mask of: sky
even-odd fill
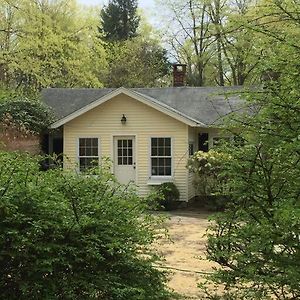
[[[87,5],[101,5],[108,2],[107,0],[78,0],[79,3]],[[139,7],[145,9],[150,8],[154,6],[154,1],[156,0],[139,0],[138,3],[139,3]]]

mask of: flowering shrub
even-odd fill
[[[192,156],[190,158],[187,166],[189,170],[195,174],[194,183],[198,194],[206,196],[220,193],[224,194],[224,184],[226,177],[221,173],[223,164],[231,158],[226,154],[212,150],[207,152],[199,151]]]

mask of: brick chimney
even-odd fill
[[[173,85],[174,87],[178,87],[185,86],[186,80],[186,64],[174,64],[173,67]]]

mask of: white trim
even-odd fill
[[[164,104],[153,98],[125,88],[121,87],[113,91],[93,102],[87,105],[50,125],[51,129],[57,128],[78,117],[92,109],[119,95],[124,94],[149,106],[161,112],[190,126],[195,127],[208,127],[206,125],[192,118],[191,118],[184,114],[165,104]]]
[[[156,176],[149,178],[149,180],[147,181],[147,185],[161,185],[163,183],[170,182],[174,182],[174,178],[171,176]]]

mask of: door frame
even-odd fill
[[[121,137],[128,138],[133,138],[134,144],[134,151],[133,153],[134,157],[135,169],[135,173],[134,184],[137,185],[138,181],[138,172],[137,153],[137,148],[138,142],[137,144],[138,138],[136,134],[127,133],[119,134],[121,133],[111,134],[111,158],[113,163],[112,166],[112,172],[115,176],[115,146],[114,144],[115,138],[123,138]]]

